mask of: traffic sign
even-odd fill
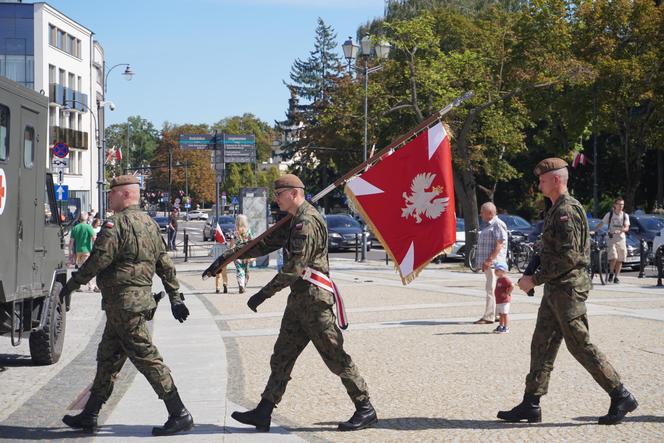
[[[65,158],[69,153],[69,149],[68,145],[63,142],[57,142],[53,147],[53,155],[59,158]]]
[[[251,134],[243,135],[223,134],[223,147],[224,163],[247,163],[256,162],[256,146],[255,135]]]
[[[59,201],[67,201],[69,200],[68,191],[68,185],[65,185],[59,184],[55,186],[55,190],[56,200]]]
[[[179,139],[180,149],[187,150],[205,150],[214,148],[214,136],[210,134],[180,134]]]
[[[58,157],[53,157],[52,160],[51,164],[51,168],[53,172],[63,171],[69,168],[69,158],[65,157],[66,158]]]
[[[238,205],[239,203],[239,201],[237,197],[235,196],[234,195],[231,199],[231,204],[234,205]]]

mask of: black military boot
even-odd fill
[[[255,409],[249,411],[243,412],[234,411],[231,415],[231,417],[241,423],[255,426],[257,431],[262,432],[269,432],[270,428],[272,411],[275,407],[275,404],[265,399],[261,399],[261,400]]]
[[[526,420],[530,423],[537,423],[541,422],[541,409],[539,404],[540,396],[531,394],[524,394],[523,400],[519,405],[508,411],[498,411],[497,418],[510,422],[519,422],[522,420]]]
[[[104,402],[99,398],[91,394],[84,408],[80,414],[74,416],[70,415],[65,415],[62,420],[66,425],[72,428],[79,429],[92,433],[96,433],[98,428],[98,417],[101,407]]]
[[[360,430],[372,426],[378,421],[376,412],[368,399],[367,400],[355,402],[356,411],[348,421],[339,423],[338,428],[339,431],[349,431]]]
[[[633,411],[638,407],[638,403],[634,396],[629,391],[625,389],[623,385],[621,385],[610,394],[611,402],[608,414],[599,418],[598,423],[604,425],[611,425],[619,423],[624,418],[626,414]]]
[[[171,435],[183,431],[187,431],[192,428],[194,423],[191,415],[182,402],[178,392],[176,389],[168,398],[164,399],[165,404],[169,414],[169,417],[163,427],[153,427],[152,431],[152,435],[159,436],[164,436]]]

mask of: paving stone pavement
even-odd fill
[[[619,426],[598,426],[595,421],[608,410],[609,398],[562,346],[551,381],[550,393],[542,399],[543,424],[505,424],[494,418],[499,409],[509,409],[520,400],[529,363],[529,344],[542,291],[534,299],[518,293],[513,298],[510,334],[492,334],[493,325],[472,325],[483,311],[483,275],[433,265],[405,288],[391,266],[378,262],[361,263],[340,259],[331,260],[331,272],[344,297],[352,326],[344,332],[345,346],[367,381],[380,421],[375,428],[352,433],[337,433],[337,423],[350,417],[354,408],[338,378],[328,371],[312,345],[307,347],[299,358],[283,400],[274,413],[276,426],[271,434],[258,434],[230,418],[231,410],[255,407],[268,377],[270,357],[288,293],[283,291],[261,305],[257,314],[246,308],[246,299],[274,276],[274,269],[251,269],[248,293],[239,295],[230,265],[230,294],[214,294],[214,279],[199,279],[207,260],[176,264],[192,315],[182,326],[171,318],[167,303],[161,305],[153,323],[155,339],[198,425],[192,433],[171,438],[178,441],[482,441],[664,441],[664,290],[654,287],[654,279],[621,278],[621,284],[594,288],[588,304],[591,339],[607,356],[639,400],[640,407]],[[60,427],[61,404],[70,404],[93,377],[94,352],[99,326],[104,320],[96,293],[78,293],[68,321],[66,353],[58,364],[48,367],[32,367],[27,359],[27,347],[11,348],[3,337],[0,341],[0,441],[29,440],[66,440],[83,437]],[[102,418],[104,427],[98,441],[123,441],[147,438],[151,426],[163,423],[166,411],[145,380],[127,365],[122,380]]]

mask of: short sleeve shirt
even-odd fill
[[[80,223],[71,230],[70,235],[74,239],[75,245],[75,252],[80,253],[89,254],[92,249],[92,239],[95,235],[94,228],[93,230],[92,226],[86,223]]]
[[[612,211],[609,211],[602,220],[607,227],[609,233],[622,229],[624,224],[628,226],[630,225],[629,216],[625,213],[621,211],[621,213],[617,215]],[[622,231],[618,238],[615,234],[612,240],[625,240],[626,234]]]
[[[478,263],[483,263],[494,250],[497,242],[502,241],[503,243],[500,251],[494,261],[499,262],[506,262],[508,235],[505,223],[496,216],[480,231],[478,243],[478,253],[476,258]]]
[[[497,304],[510,303],[511,301],[511,291],[513,287],[513,284],[511,280],[505,276],[504,276],[496,280],[496,285],[494,293]]]

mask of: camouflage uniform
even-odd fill
[[[159,352],[152,342],[146,323],[157,306],[151,293],[152,279],[155,272],[161,279],[171,300],[180,299],[175,268],[165,250],[164,242],[154,221],[134,204],[121,211],[106,221],[97,237],[90,256],[73,278],[76,283],[85,284],[95,276],[102,295],[102,309],[106,311],[107,321],[97,353],[97,370],[91,393],[104,401],[111,395],[115,379],[128,358],[147,379],[161,400],[176,391],[168,366],[164,364]]]
[[[289,285],[291,290],[270,364],[271,374],[261,397],[275,404],[279,403],[284,393],[294,365],[298,357],[311,340],[330,371],[340,377],[350,397],[355,402],[369,400],[368,388],[351,358],[343,349],[343,336],[335,321],[336,317],[332,310],[334,302],[332,294],[302,279],[302,272],[307,266],[329,275],[329,267],[327,253],[328,239],[327,230],[324,219],[310,203],[304,202],[290,222],[289,226],[279,230],[264,239],[240,258],[250,258],[259,257],[284,247],[284,264],[281,270],[261,291],[267,298]],[[225,256],[229,256],[243,247],[243,242],[225,252]]]
[[[540,306],[531,344],[531,358],[530,371],[526,378],[526,394],[543,395],[547,393],[550,376],[558,350],[563,338],[569,351],[583,366],[606,392],[610,393],[621,385],[619,376],[606,358],[590,341],[585,301],[591,288],[591,284],[586,269],[589,262],[589,242],[587,221],[584,209],[579,202],[568,194],[564,192],[546,214],[542,235],[541,266],[533,275],[535,285],[545,284],[543,298]]]

